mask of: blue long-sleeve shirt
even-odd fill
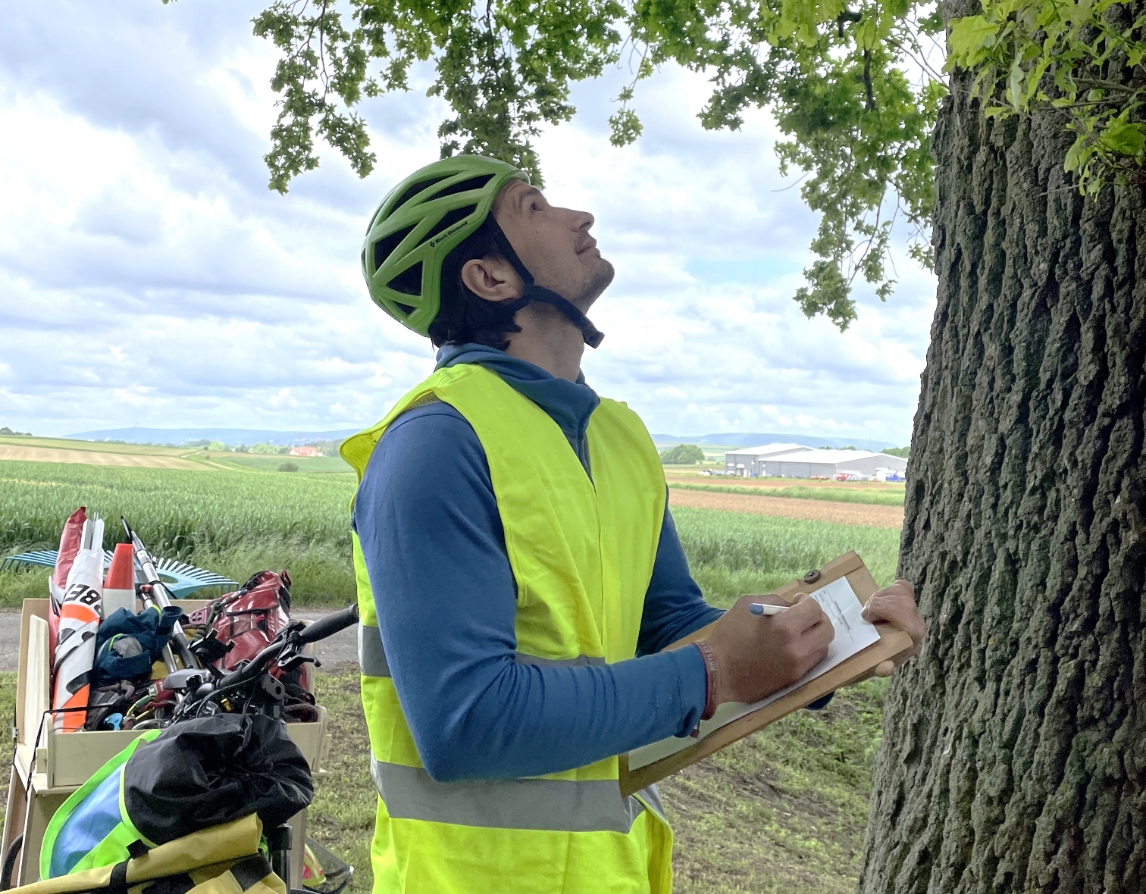
[[[387,663],[422,762],[431,776],[441,781],[538,775],[578,767],[693,728],[705,704],[706,676],[700,652],[692,648],[661,652],[663,647],[719,617],[722,612],[707,605],[693,579],[667,506],[651,580],[645,598],[636,658],[605,666],[536,666],[515,661],[516,590],[484,450],[470,425],[452,406],[439,402],[409,410],[391,425],[371,456],[357,495],[354,520],[367,563]],[[558,379],[534,365],[485,346],[465,345],[441,350],[438,366],[476,362],[498,373],[511,386],[540,406],[558,423],[590,476],[586,428],[599,399],[587,384]]]

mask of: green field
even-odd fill
[[[709,602],[724,607],[744,593],[766,593],[850,550],[860,553],[879,585],[889,585],[895,578],[900,532],[891,529],[844,525],[680,507],[672,512],[693,574]]]
[[[110,520],[106,539],[123,538],[117,522],[124,515],[156,556],[184,560],[242,581],[261,568],[289,569],[300,604],[345,604],[353,599],[354,583],[350,564],[349,503],[354,491],[353,474],[325,475],[243,472],[209,473],[170,469],[108,467],[15,461],[0,463],[0,556],[28,548],[57,547],[63,521],[80,504]],[[43,595],[45,568],[0,574],[0,605],[17,603],[22,597]]]
[[[351,470],[347,463],[338,456],[306,457],[297,457],[284,455],[235,454],[216,454],[215,458],[224,464],[231,463],[245,468],[278,473],[284,464],[296,465],[298,472],[309,474],[338,473],[351,474]]]
[[[289,569],[299,604],[346,604],[355,597],[350,559],[349,504],[356,484],[352,474],[233,472],[209,473],[170,469],[130,468],[10,461],[0,463],[0,557],[23,549],[55,547],[65,518],[81,504],[111,520],[108,540],[119,535],[118,518],[124,514],[155,555],[185,560],[241,581],[261,568]],[[724,605],[741,593],[767,591],[852,548],[859,552],[881,584],[893,580],[899,538],[898,531],[693,509],[677,508],[673,514],[695,577],[712,603]],[[45,569],[0,572],[0,605],[16,605],[23,597],[43,595]]]

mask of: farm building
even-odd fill
[[[886,454],[856,450],[813,450],[808,452],[787,453],[765,457],[757,474],[771,477],[802,478],[822,477],[833,478],[842,473],[854,473],[868,479],[882,469],[904,475],[908,460]]]
[[[741,448],[725,453],[725,474],[743,477],[750,477],[754,475],[763,475],[762,464],[766,459],[783,455],[814,450],[813,448],[795,444],[775,443],[756,447]]]

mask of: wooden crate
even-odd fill
[[[6,853],[11,842],[22,833],[25,839],[12,881],[14,886],[37,881],[41,843],[50,818],[66,799],[105,763],[138,737],[143,731],[112,731],[56,733],[46,712],[50,709],[48,646],[48,599],[25,599],[22,614],[16,702],[16,740],[0,854]],[[318,722],[288,724],[288,733],[307,759],[316,778],[324,773],[322,766],[330,745],[325,709],[320,706]],[[307,812],[303,811],[290,820],[293,829],[292,880],[297,888],[300,884]],[[207,603],[199,600],[179,600],[179,604],[188,614]],[[303,681],[311,688],[313,680],[308,672]]]

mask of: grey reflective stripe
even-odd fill
[[[530,655],[515,651],[515,663],[539,666],[602,666],[606,664],[604,657],[594,657],[583,655],[570,659],[549,659]]]
[[[664,812],[662,803],[659,796],[659,791],[654,783],[637,792],[635,796],[641,800],[647,808],[651,810],[667,823],[667,818]]]
[[[391,675],[378,627],[360,624],[358,634],[358,651],[361,673],[366,676],[379,677],[390,677]]]
[[[391,817],[476,827],[569,832],[605,831],[627,833],[645,806],[637,797],[622,797],[616,780],[573,781],[569,780],[527,779],[446,783],[434,782],[424,769],[383,762],[371,757],[371,775]]]

